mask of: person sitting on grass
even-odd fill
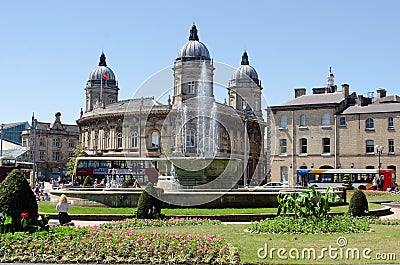
[[[59,201],[56,206],[56,210],[59,212],[59,216],[58,216],[60,225],[63,225],[71,222],[71,219],[67,212],[69,211],[69,209],[70,205],[68,204],[66,195],[62,194],[60,197]]]

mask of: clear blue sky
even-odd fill
[[[200,40],[207,46],[214,61],[238,67],[244,48],[248,51],[250,63],[257,71],[264,87],[263,93],[269,105],[278,105],[293,98],[293,88],[305,87],[310,94],[311,89],[325,84],[329,66],[332,66],[336,84],[349,83],[351,89],[361,95],[380,88],[388,89],[388,94],[399,94],[400,28],[400,1],[337,0],[331,1],[164,1],[85,1],[78,0],[61,1],[3,1],[1,6],[0,69],[1,86],[0,123],[30,121],[33,111],[39,121],[52,122],[56,111],[62,112],[61,121],[72,125],[79,116],[80,109],[85,107],[84,87],[90,73],[98,64],[101,51],[106,53],[108,66],[115,72],[120,88],[120,99],[128,99],[145,80],[158,71],[172,65],[181,46],[187,41],[191,25],[194,21],[198,27]]]

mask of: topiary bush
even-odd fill
[[[84,187],[89,186],[93,185],[92,184],[90,176],[86,176],[85,181],[84,179],[83,185]]]
[[[139,198],[138,203],[136,215],[137,218],[142,219],[151,219],[162,218],[161,211],[161,202],[157,197],[157,191],[154,187],[152,183],[148,183]]]
[[[366,197],[363,191],[359,190],[356,190],[353,194],[349,204],[348,213],[353,216],[363,216],[368,214],[368,202]]]
[[[8,216],[12,216],[13,231],[22,231],[24,227],[23,228],[23,224],[32,221],[32,223],[36,223],[38,215],[38,207],[35,196],[28,183],[22,171],[15,169],[10,173],[0,185],[0,212]]]

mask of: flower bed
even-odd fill
[[[338,216],[323,218],[308,217],[304,218],[296,218],[292,216],[280,216],[273,219],[268,219],[252,223],[246,230],[247,232],[256,233],[286,234],[313,234],[336,233],[357,233],[370,231],[370,222],[368,219],[354,218],[346,216]]]
[[[220,236],[214,235],[179,234],[171,232],[145,231],[136,231],[133,227],[164,226],[173,226],[173,220],[162,221],[154,220],[138,220],[134,219],[121,222],[117,222],[91,227],[63,227],[53,228],[46,232],[38,232],[33,234],[19,233],[11,233],[3,234],[0,240],[0,262],[62,263],[176,263],[239,264],[237,249]],[[192,225],[209,224],[209,221],[181,219],[176,221],[176,225]]]

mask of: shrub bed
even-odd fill
[[[354,218],[347,216],[338,216],[323,218],[310,217],[300,218],[296,218],[292,216],[279,216],[273,219],[270,219],[254,222],[246,229],[247,232],[256,233],[285,234],[315,234],[338,233],[354,233],[367,232],[371,230],[370,223],[367,219]]]
[[[47,232],[38,232],[33,234],[17,233],[11,233],[3,234],[0,239],[0,262],[63,263],[103,263],[107,264],[114,263],[177,263],[240,264],[239,256],[237,250],[224,239],[216,235],[179,234],[173,232],[143,231],[137,231],[131,228],[139,226],[134,220],[101,225],[96,227],[60,227],[51,229]],[[192,222],[189,220],[178,221],[178,225],[186,225]],[[150,221],[148,226],[163,226],[163,224]],[[208,224],[208,221],[195,220],[193,224]],[[173,225],[171,220],[166,225]]]

